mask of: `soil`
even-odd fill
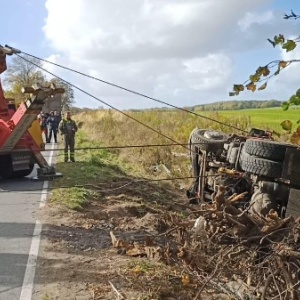
[[[140,300],[145,299],[187,300],[194,299],[199,287],[193,284],[191,280],[184,281],[184,270],[175,263],[166,264],[158,259],[154,260],[138,255],[134,257],[125,254],[124,248],[113,248],[110,230],[119,239],[129,244],[142,243],[146,237],[151,238],[156,237],[156,243],[163,246],[173,243],[165,233],[171,229],[165,220],[170,210],[175,210],[189,213],[189,209],[183,205],[174,203],[174,199],[184,199],[182,192],[165,191],[161,204],[147,193],[136,195],[130,190],[122,190],[123,194],[110,194],[102,195],[97,199],[91,200],[82,211],[73,211],[61,205],[49,203],[39,213],[39,218],[43,223],[42,239],[37,267],[35,289],[32,300],[73,299],[129,299]]]

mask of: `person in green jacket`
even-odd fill
[[[65,118],[61,120],[61,121],[59,125],[59,129],[64,139],[64,161],[68,163],[69,157],[69,149],[70,151],[70,160],[71,162],[75,162],[75,135],[78,129],[76,122],[71,118],[71,114],[70,112],[66,112],[65,114]]]

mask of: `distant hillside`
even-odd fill
[[[243,101],[231,101],[217,102],[208,104],[198,105],[191,107],[190,106],[190,110],[197,111],[215,111],[234,110],[250,109],[261,108],[265,108],[280,107],[282,103],[282,101],[274,100],[249,100],[245,101],[241,100]]]
[[[271,108],[276,107],[280,107],[283,101],[273,100],[242,100],[240,101],[229,101],[209,103],[210,104],[197,105],[190,107],[186,107],[184,108],[193,111],[220,111],[233,110],[252,109]],[[126,111],[133,111],[137,112],[142,111],[172,111],[175,109],[171,107],[153,107],[155,108],[141,109],[130,109]],[[89,111],[102,110],[104,107],[92,108],[79,108],[74,106],[69,109],[74,113],[79,113],[84,111],[88,112]]]

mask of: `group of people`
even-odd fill
[[[54,142],[57,143],[57,135],[59,131],[63,137],[64,143],[64,161],[67,162],[69,161],[69,157],[71,162],[75,162],[75,134],[78,129],[76,122],[71,118],[71,113],[66,111],[64,119],[62,119],[60,114],[56,111],[51,111],[48,115],[42,111],[39,115],[38,119],[40,123],[41,129],[45,136],[46,143],[50,143],[53,135],[54,139]]]
[[[54,142],[57,143],[57,135],[59,127],[59,125],[61,121],[61,115],[56,111],[52,111],[49,113],[44,113],[43,111],[39,114],[38,118],[40,123],[41,129],[45,136],[46,143],[50,143],[53,135],[54,139]]]

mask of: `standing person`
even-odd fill
[[[70,112],[66,112],[65,117],[60,123],[59,125],[59,129],[61,133],[64,137],[64,145],[65,143],[64,152],[64,162],[68,162],[69,157],[68,152],[69,149],[70,151],[70,158],[71,162],[75,162],[75,133],[77,132],[78,128],[76,122],[71,118],[71,114]]]
[[[37,118],[38,118],[42,133],[44,134],[44,140],[47,144],[48,137],[47,126],[47,121],[46,116],[42,110],[41,112],[38,116]]]
[[[59,124],[62,118],[61,112],[60,114],[58,111],[54,111],[54,116],[56,116],[58,121],[58,125]]]
[[[55,115],[53,111],[51,111],[49,116],[47,120],[48,136],[47,143],[49,143],[51,142],[52,134],[53,133],[55,143],[57,143],[57,135],[59,123],[59,119],[57,115]]]

